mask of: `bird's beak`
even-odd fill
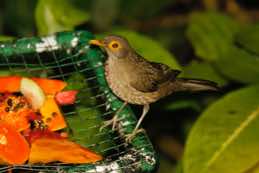
[[[100,40],[90,40],[89,43],[90,45],[94,45],[102,47],[104,47],[104,45],[102,41]]]

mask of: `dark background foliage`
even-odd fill
[[[0,6],[0,41],[8,40],[21,37],[50,34],[55,32],[69,30],[88,30],[100,37],[108,34],[115,33],[127,37],[140,54],[144,55],[149,60],[166,63],[173,68],[182,70],[182,76],[186,77],[207,79],[217,82],[223,89],[217,93],[177,93],[152,105],[151,109],[143,124],[155,147],[159,154],[160,162],[159,173],[183,173],[210,172],[235,173],[248,172],[254,173],[258,172],[259,154],[259,111],[258,107],[259,85],[259,34],[259,0],[201,0],[197,1],[191,0],[133,0],[129,1],[117,0],[40,0],[36,1],[26,0],[2,0]],[[133,106],[137,115],[141,112],[140,108]]]

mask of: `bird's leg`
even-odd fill
[[[149,104],[145,104],[147,105],[144,105],[141,117],[139,119],[136,126],[135,127],[132,133],[124,136],[126,136],[126,142],[131,142],[131,141],[136,135],[137,134],[141,132],[144,132],[144,129],[141,128],[140,130],[139,127],[145,116],[148,112],[150,107]]]
[[[124,108],[127,104],[127,102],[124,102],[122,106],[118,109],[112,119],[110,120],[105,121],[103,126],[100,127],[100,131],[101,131],[106,127],[110,125],[112,125],[112,130],[115,130],[117,122],[121,119],[118,118],[118,115]]]

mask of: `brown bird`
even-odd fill
[[[143,131],[143,129],[139,129],[140,124],[149,110],[149,105],[154,102],[177,91],[195,91],[210,90],[217,91],[218,89],[217,84],[211,81],[191,79],[177,78],[180,71],[171,69],[166,65],[148,61],[141,56],[133,49],[125,38],[118,36],[113,35],[105,37],[103,40],[92,40],[88,43],[92,45],[96,45],[104,48],[108,56],[105,65],[105,75],[109,86],[115,95],[125,102],[122,107],[117,112],[113,119],[107,122],[105,126],[112,124],[114,129],[118,120],[117,114],[128,104],[143,105],[143,112],[136,126],[132,133],[126,136],[126,141],[130,142],[136,134]]]

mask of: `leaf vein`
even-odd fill
[[[245,120],[244,122],[239,125],[221,146],[218,150],[215,151],[211,158],[207,163],[205,169],[206,170],[219,158],[222,153],[240,134],[254,119],[258,117],[259,113],[259,107],[257,107],[257,109],[249,114],[249,115]]]

